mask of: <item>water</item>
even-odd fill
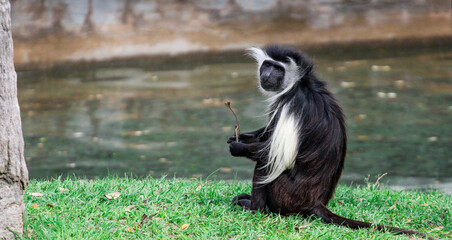
[[[250,179],[254,164],[245,158],[234,158],[229,155],[226,139],[233,134],[235,119],[223,103],[228,98],[239,117],[242,131],[253,130],[265,125],[263,98],[257,90],[255,77],[256,65],[241,53],[223,54],[209,54],[159,59],[146,59],[57,68],[51,71],[18,72],[18,83],[26,150],[25,154],[31,178],[40,178],[73,175],[91,178],[110,174],[142,176],[210,177],[220,179]],[[443,46],[381,47],[368,46],[361,48],[329,48],[313,50],[308,53],[315,58],[318,76],[324,80],[343,106],[347,119],[349,143],[342,183],[361,183],[369,175],[373,182],[379,174],[388,173],[381,181],[395,187],[433,187],[452,193],[452,47]]]

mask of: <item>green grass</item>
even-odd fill
[[[108,177],[104,179],[90,180],[32,180],[25,192],[25,239],[196,239],[408,239],[408,236],[395,236],[390,233],[367,229],[353,230],[336,225],[326,224],[315,217],[305,218],[298,216],[285,217],[274,214],[253,213],[231,206],[230,199],[237,194],[250,191],[250,184],[243,182],[226,182],[194,179],[190,180],[176,179],[141,179]],[[452,197],[436,191],[427,193],[408,191],[398,191],[377,188],[372,184],[360,187],[339,186],[334,198],[328,206],[332,211],[344,217],[421,231],[438,238],[452,238]],[[106,195],[113,192],[120,192],[118,199],[107,199]],[[32,193],[42,193],[44,196],[33,196]],[[142,221],[143,216],[149,216],[146,221]]]

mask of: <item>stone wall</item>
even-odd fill
[[[404,39],[409,38],[430,38],[451,36],[451,17],[449,0],[261,0],[80,0],[12,0],[12,19],[15,48],[15,62],[17,66],[49,67],[62,62],[88,60],[106,60],[115,58],[166,54],[171,55],[200,51],[215,51],[243,49],[251,45],[259,46],[270,43],[309,45],[339,42]]]

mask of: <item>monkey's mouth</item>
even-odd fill
[[[264,79],[262,80],[261,80],[260,84],[263,89],[267,91],[278,91],[279,88],[276,86],[279,85],[273,82],[268,79]]]

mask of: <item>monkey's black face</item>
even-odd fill
[[[267,91],[274,91],[272,92],[280,91],[282,88],[285,72],[285,70],[283,66],[276,62],[268,60],[265,60],[262,64],[260,68],[260,84],[263,89]]]

